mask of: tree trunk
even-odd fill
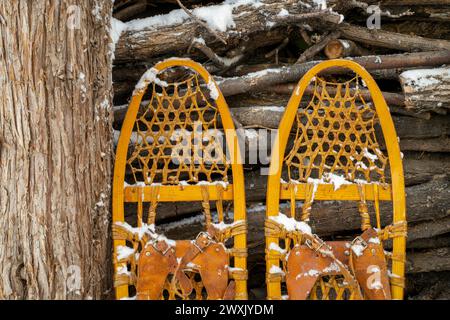
[[[112,10],[111,1],[51,0],[44,1],[4,0],[0,2],[0,98],[0,239],[0,299],[98,299],[105,295],[110,286],[109,202],[112,152],[111,133],[111,58],[109,29]]]

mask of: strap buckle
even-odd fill
[[[330,249],[330,248],[326,243],[326,242],[321,239],[317,234],[314,234],[313,237],[313,241],[312,239],[306,239],[305,244],[308,248],[317,252],[318,251],[324,246],[328,249]],[[314,248],[314,242],[319,244],[315,247]]]
[[[164,241],[166,245],[166,249],[164,250],[163,251],[158,248],[158,246],[157,246],[160,241],[156,240],[152,240],[154,241],[151,241],[151,245],[152,245],[154,249],[162,255],[164,256],[173,248],[163,240]]]
[[[351,246],[357,245],[361,245],[363,247],[363,251],[368,247],[368,243],[362,238],[360,237],[362,236],[358,236],[351,242]]]
[[[214,243],[214,239],[210,236],[208,232],[203,231],[199,233],[196,238],[193,242],[193,245],[201,252],[203,252],[205,247],[209,246],[213,241]],[[197,241],[201,238],[202,238],[204,237],[208,240],[204,247],[203,248],[198,245]]]

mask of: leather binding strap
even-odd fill
[[[383,247],[377,233],[373,228],[369,228],[359,236],[354,239],[351,246],[349,264],[351,269],[364,293],[366,298],[370,300],[391,300],[391,295],[390,286],[386,259]]]
[[[216,239],[216,235],[220,232],[211,224],[206,232],[200,232],[195,240],[191,241],[189,248],[178,263],[176,268],[170,285],[172,290],[182,297],[190,296],[193,288],[191,283],[189,287],[189,285],[185,285],[180,282],[181,279],[184,279],[185,275],[183,269],[185,269],[188,263],[194,260],[199,254],[204,253],[209,246],[213,244],[217,244]],[[225,299],[230,299],[234,298],[235,292],[235,285],[233,280],[228,285],[222,298]],[[182,289],[180,293],[179,287]]]
[[[360,200],[358,204],[358,208],[361,218],[361,230],[364,231],[370,228],[371,226],[370,217],[368,212],[368,208],[366,200],[365,192],[364,187],[362,184],[358,184],[358,190],[360,198]]]

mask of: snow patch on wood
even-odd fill
[[[159,79],[157,75],[159,71],[155,68],[150,68],[143,74],[141,78],[137,84],[133,93],[133,96],[139,94],[147,87],[149,83],[154,83],[162,87],[167,87],[168,83]]]
[[[306,234],[312,234],[311,228],[307,223],[298,221],[293,218],[290,218],[283,214],[284,213],[279,213],[279,215],[277,216],[271,216],[270,219],[281,225],[283,225],[286,230],[289,231],[300,231]]]

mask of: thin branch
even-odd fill
[[[278,65],[278,55],[279,51],[286,47],[289,42],[289,38],[288,37],[284,39],[282,43],[273,50],[265,55],[265,58],[269,58],[275,55],[276,57],[276,62]]]
[[[305,42],[306,44],[311,45],[312,45],[312,42],[309,36],[304,28],[300,28],[300,34]]]
[[[336,24],[340,24],[343,21],[344,17],[338,13],[332,12],[328,10],[318,11],[305,13],[295,14],[291,14],[284,16],[280,17],[276,17],[275,21],[282,23],[297,23],[304,20],[320,18],[321,21],[328,22]]]
[[[199,24],[209,31],[212,34],[219,40],[226,45],[227,45],[227,43],[225,39],[219,35],[216,31],[209,27],[209,25],[200,19],[198,18],[181,3],[181,0],[176,0],[181,9],[189,16]]]
[[[195,48],[199,50],[209,58],[212,62],[218,66],[223,67],[229,67],[234,65],[240,62],[244,55],[240,55],[236,56],[233,58],[221,57],[216,54],[213,50],[206,45],[203,39],[199,38],[195,38],[192,43],[188,51],[188,52],[192,49],[190,48]]]

